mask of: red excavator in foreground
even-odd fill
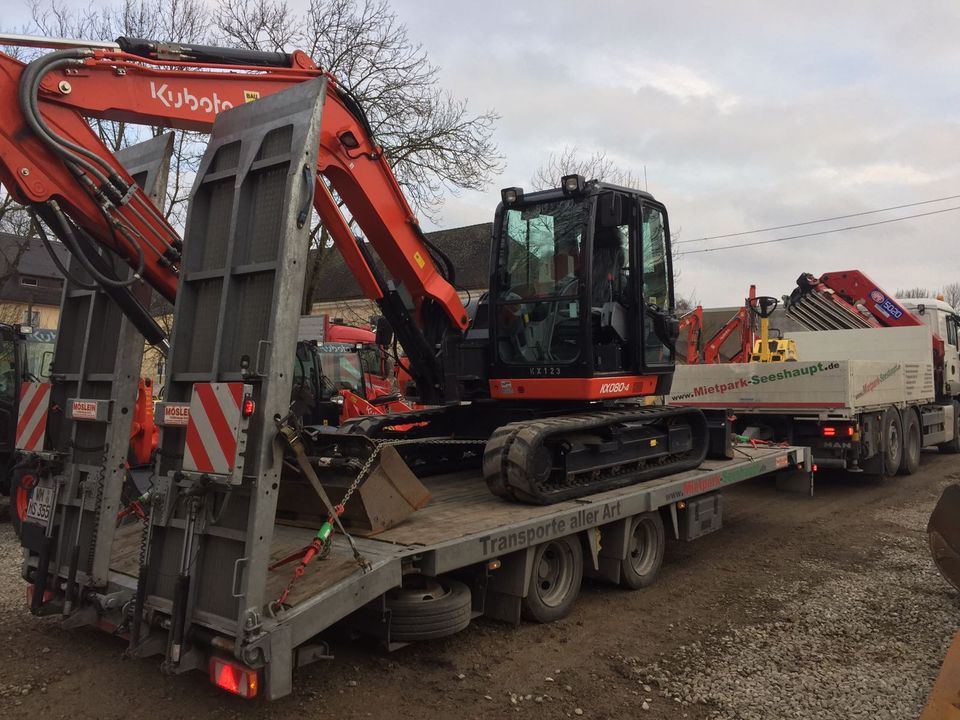
[[[414,436],[463,439],[463,447],[444,445],[444,461],[479,462],[476,441],[487,441],[482,457],[485,480],[496,495],[526,502],[548,503],[697,466],[707,451],[706,422],[698,410],[640,406],[632,400],[668,391],[673,369],[677,321],[671,314],[673,295],[667,210],[648,193],[567,175],[558,189],[526,194],[520,188],[505,189],[495,218],[490,289],[471,317],[457,295],[453,264],[425,238],[356,99],[302,53],[272,53],[121,38],[115,43],[27,40],[23,43],[61,47],[27,64],[0,54],[0,182],[59,236],[86,272],[123,310],[150,343],[164,345],[166,338],[133,290],[144,282],[172,302],[184,275],[181,238],[86,123],[91,117],[209,132],[218,112],[312,81],[326,81],[316,167],[304,164],[302,174],[316,209],[364,293],[378,304],[406,355],[420,402],[435,407],[410,414],[367,418],[346,426],[345,434],[383,441],[395,437],[395,426],[415,423]],[[329,183],[369,242],[357,240],[326,183],[317,181],[318,172]],[[118,276],[103,252],[122,256],[135,270],[130,279]],[[317,454],[352,452],[340,438],[314,448]],[[218,237],[206,237],[206,253],[223,252]],[[256,347],[226,363],[252,363]],[[272,257],[265,242],[249,266]],[[391,278],[383,277],[371,260],[378,253]],[[311,207],[304,205],[297,223],[306,223]],[[221,363],[220,378],[230,375]]]

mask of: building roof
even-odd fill
[[[456,271],[456,286],[461,289],[474,290],[487,288],[489,284],[489,257],[492,232],[492,222],[426,233],[426,238],[448,256]],[[323,260],[317,280],[315,302],[322,302],[363,298],[363,294],[339,253],[330,251]],[[378,258],[375,264],[384,276],[389,277]]]
[[[55,305],[59,305],[63,278],[41,242],[36,238],[30,239],[24,247],[25,240],[20,236],[8,233],[0,233],[0,302],[17,302]],[[63,263],[67,263],[69,252],[59,241],[53,241],[51,245]],[[28,286],[20,284],[23,276],[38,280],[37,284]]]

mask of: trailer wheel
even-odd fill
[[[444,578],[435,578],[419,575],[412,575],[404,579],[404,585],[387,593],[386,606],[391,611],[390,624],[390,640],[397,642],[411,642],[441,638],[465,629],[470,622],[472,605],[470,588],[461,582]]]
[[[635,516],[632,520],[627,555],[621,562],[621,578],[620,583],[623,587],[634,590],[648,587],[654,583],[662,565],[665,546],[665,534],[662,517],[658,512],[648,512]]]
[[[921,444],[921,432],[919,420],[916,412],[908,408],[905,412],[902,419],[903,425],[903,450],[898,475],[913,475],[918,469],[920,464]]]
[[[531,574],[529,591],[521,604],[522,614],[526,619],[541,623],[553,622],[566,616],[579,593],[583,574],[583,553],[577,536],[573,535],[546,542],[538,546],[535,551]]]
[[[954,430],[952,439],[944,443],[938,444],[938,448],[941,453],[950,454],[955,454],[960,453],[960,402],[954,401],[953,405],[954,413]]]
[[[888,407],[884,415],[881,428],[881,438],[883,445],[883,458],[884,462],[883,475],[892,476],[898,472],[903,454],[903,433],[902,424],[899,413],[895,407]]]

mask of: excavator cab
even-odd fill
[[[666,209],[647,193],[584,179],[578,175],[563,177],[560,188],[526,195],[518,188],[504,189],[495,224],[492,258],[491,319],[493,393],[497,396],[497,379],[520,378],[542,379],[551,399],[597,399],[606,393],[583,380],[601,377],[624,378],[623,395],[655,394],[661,377],[666,384],[673,371],[678,322],[669,315],[673,302]],[[636,385],[625,380],[643,377],[645,382]]]

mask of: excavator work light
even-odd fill
[[[343,146],[349,149],[353,149],[358,148],[360,143],[354,134],[350,131],[346,131],[339,136],[339,140]]]
[[[573,175],[569,175],[561,177],[561,188],[564,194],[567,195],[582,193],[585,187],[585,180],[583,176],[578,174]]]
[[[524,192],[522,188],[516,187],[511,187],[509,188],[505,188],[501,190],[501,198],[504,206],[509,206],[514,204],[523,200]]]

